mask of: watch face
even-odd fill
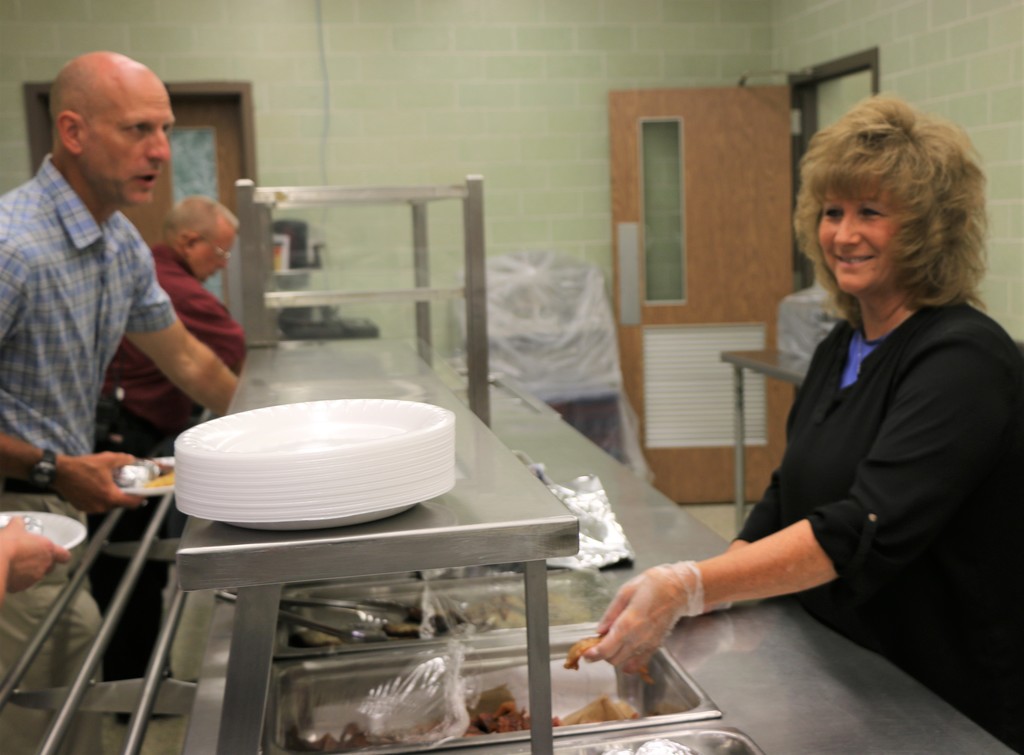
[[[52,483],[56,475],[57,470],[55,460],[55,455],[50,451],[44,451],[44,455],[42,459],[33,466],[31,474],[31,482],[37,486],[44,487]]]

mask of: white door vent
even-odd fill
[[[732,365],[721,361],[721,352],[765,349],[764,324],[714,324],[695,326],[648,326],[643,331],[644,372],[645,448],[685,448],[729,446],[734,445],[734,386]],[[747,371],[745,375],[745,445],[764,445],[766,441],[765,376]]]

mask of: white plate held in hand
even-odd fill
[[[87,533],[85,525],[75,519],[64,515],[46,512],[26,511],[0,512],[0,528],[5,527],[12,517],[19,517],[26,518],[26,529],[46,537],[55,543],[67,549],[71,549],[84,541]]]

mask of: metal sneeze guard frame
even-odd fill
[[[469,175],[463,185],[432,185],[401,187],[258,187],[247,178],[236,182],[240,253],[230,259],[228,269],[231,314],[243,325],[249,346],[271,346],[279,341],[273,313],[286,307],[327,305],[356,301],[415,301],[416,331],[424,361],[431,360],[430,302],[462,297],[465,301],[467,382],[469,407],[486,425],[490,423],[484,216],[482,175]],[[407,204],[411,207],[415,288],[358,292],[337,290],[323,291],[266,291],[267,276],[273,267],[272,218],[273,209],[337,206],[356,204]],[[433,201],[460,200],[463,206],[464,263],[464,286],[441,288],[429,286],[429,249],[427,233],[427,205]]]

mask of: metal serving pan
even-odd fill
[[[685,729],[677,728],[661,729],[626,735],[621,732],[580,736],[556,740],[554,751],[557,755],[624,755],[637,752],[645,745],[652,747],[657,743],[666,741],[681,746],[681,753],[696,755],[765,755],[764,751],[745,733],[733,727],[711,727],[693,725]],[[528,742],[499,748],[495,755],[526,755],[531,752]]]
[[[348,601],[359,603],[370,613],[376,612],[381,618],[395,619],[394,608],[405,608],[405,617],[399,616],[406,629],[415,629],[426,591],[430,590],[430,602],[440,608],[443,618],[437,636],[449,635],[449,624],[469,623],[476,633],[525,628],[525,593],[522,573],[503,571],[474,576],[424,580],[408,576],[391,580],[318,582],[287,586],[283,590],[281,607],[284,612],[279,622],[275,653],[276,659],[312,657],[379,648],[380,644],[416,644],[422,641],[419,636],[399,635],[392,628],[368,623],[354,611],[313,605],[303,605],[303,601]],[[556,569],[548,572],[549,622],[551,626],[580,624],[598,621],[614,595],[613,585],[602,573],[592,570]],[[336,636],[288,621],[287,613],[298,615],[316,623],[353,631],[353,637]]]
[[[274,664],[266,719],[265,752],[271,755],[290,753],[363,751],[389,753],[423,751],[425,744],[394,743],[379,739],[367,747],[330,745],[327,735],[338,741],[347,728],[363,732],[368,725],[360,707],[375,689],[386,687],[399,677],[406,675],[416,659],[445,652],[446,642],[434,640],[411,646],[379,646],[377,650],[320,658],[279,661]],[[557,726],[554,730],[555,739],[666,724],[678,724],[719,718],[722,714],[695,681],[663,651],[657,652],[648,667],[653,683],[646,683],[635,675],[623,675],[608,663],[581,663],[579,672],[565,669],[563,663],[570,645],[594,632],[594,624],[552,628],[550,636],[553,716],[563,718],[603,695],[630,704],[639,714],[639,718],[601,723]],[[515,700],[515,708],[529,710],[527,679],[527,648],[524,630],[479,635],[460,644],[465,650],[461,679],[478,693],[504,685]],[[452,739],[434,746],[438,749],[490,746],[529,740],[529,732],[520,731]],[[401,708],[404,717],[423,715],[422,728],[431,728],[430,715],[411,705]]]

